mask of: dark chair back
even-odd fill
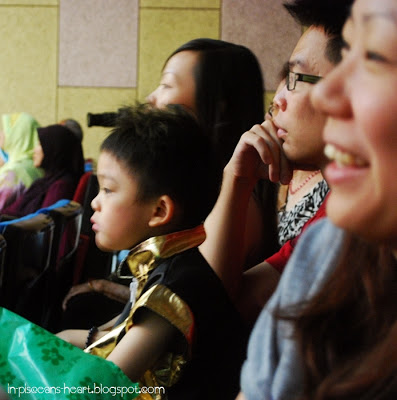
[[[84,200],[82,204],[83,210],[81,231],[79,245],[77,251],[75,275],[73,284],[77,284],[95,278],[104,278],[108,276],[111,270],[112,260],[112,253],[104,252],[97,247],[95,241],[95,235],[92,230],[92,226],[90,219],[93,213],[91,206],[91,202],[98,193],[99,187],[96,174],[92,173],[87,179],[84,196]]]
[[[11,310],[36,323],[40,323],[43,312],[48,301],[47,284],[54,233],[55,223],[49,215],[41,214],[33,214],[33,215],[7,222],[4,226],[0,227],[7,246],[0,281],[0,305]]]
[[[82,214],[82,207],[78,202],[71,201],[58,207],[51,207],[39,211],[49,215],[55,223],[54,238],[50,259],[51,271],[48,283],[48,292],[50,297],[50,301],[47,307],[45,315],[41,325],[47,329],[54,332],[57,328],[59,319],[62,311],[61,308],[62,300],[72,285],[76,261],[75,256],[78,245],[81,230]]]
[[[4,265],[5,257],[6,245],[6,241],[3,235],[0,234],[0,285],[2,285],[2,283],[4,280]],[[0,299],[1,297],[1,289],[0,291]]]
[[[83,207],[86,195],[93,172],[91,171],[86,171],[81,177],[78,184],[73,197],[73,201],[80,203]]]

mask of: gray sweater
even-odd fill
[[[272,310],[307,301],[321,288],[334,269],[339,251],[343,242],[344,232],[325,218],[309,227],[299,240],[295,250],[283,274],[277,289],[261,313],[251,334],[248,349],[247,359],[243,366],[241,377],[241,389],[247,400],[293,400],[303,391],[303,382],[302,365],[299,353],[295,343],[291,338],[292,328],[289,322],[277,320],[272,316]]]

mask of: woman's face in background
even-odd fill
[[[163,69],[159,86],[148,96],[147,100],[153,107],[162,108],[169,104],[181,104],[196,114],[195,95],[196,86],[194,76],[194,69],[198,61],[199,53],[195,51],[181,51],[170,58]]]
[[[42,162],[44,158],[44,153],[41,145],[39,143],[33,150],[33,164],[36,168],[40,167]]]
[[[327,214],[335,224],[372,241],[390,244],[397,250],[397,105],[396,101],[397,83],[397,2],[393,0],[355,0],[351,16],[346,22],[343,33],[346,44],[342,54],[343,60],[324,80],[319,82],[314,89],[312,98],[315,106],[329,116],[323,133],[326,144],[326,153],[330,160],[325,172],[325,176],[332,189],[327,205]]]

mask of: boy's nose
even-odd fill
[[[98,196],[99,195],[95,196],[91,202],[91,208],[95,211],[97,211],[99,202],[98,202],[97,198]]]

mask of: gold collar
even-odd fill
[[[206,237],[203,224],[194,228],[165,235],[150,238],[131,249],[118,268],[117,273],[118,277],[125,279],[135,277],[138,282],[138,286],[136,298],[139,298],[142,290],[148,279],[150,273],[165,259],[184,251],[198,246],[203,243]],[[122,269],[127,265],[133,276],[122,275]]]

